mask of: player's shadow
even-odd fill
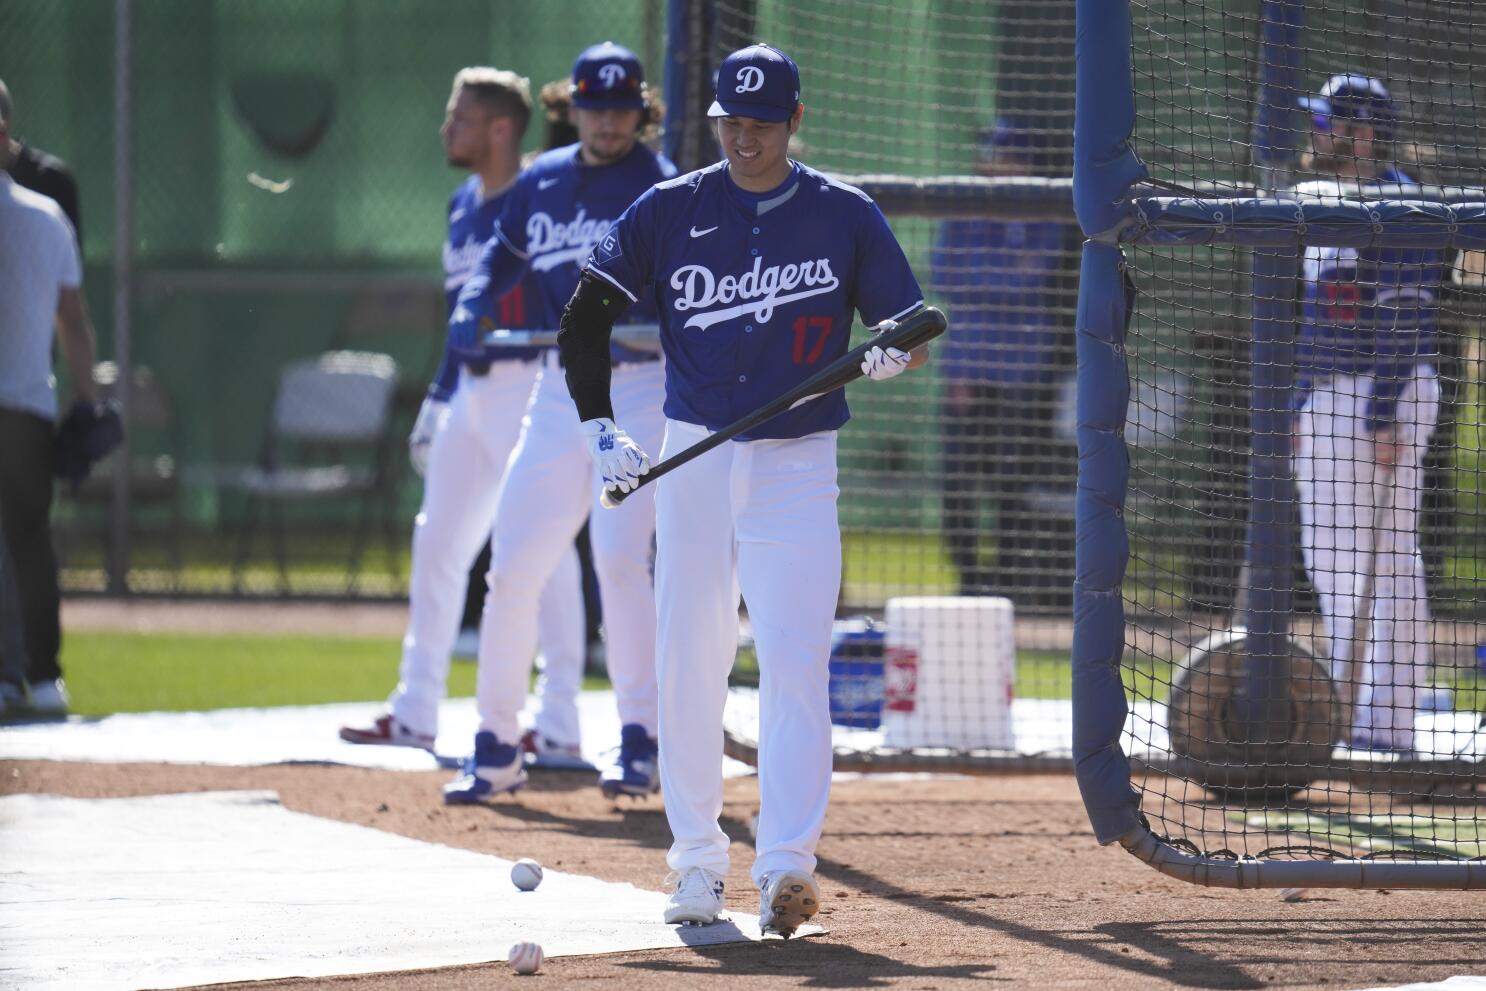
[[[1356,969],[1368,965],[1436,967],[1445,970],[1480,966],[1480,920],[1320,919],[1287,916],[1261,919],[1190,919],[1144,923],[1107,923],[1093,928],[1119,945],[1127,945],[1165,961],[1191,983],[1213,957],[1204,947],[1218,948],[1231,965],[1254,969],[1270,967],[1339,967],[1346,972],[1337,976],[1359,981]],[[1206,987],[1258,987],[1266,983],[1257,979],[1240,986],[1213,979],[1196,985]],[[1420,956],[1419,947],[1428,944],[1428,960]]]
[[[605,804],[607,814],[601,816],[561,815],[517,801],[495,801],[480,806],[489,814],[560,834],[588,839],[603,839],[616,841],[647,849],[668,849],[670,836],[661,799],[657,796],[646,799],[621,798]],[[598,791],[592,777],[564,774],[557,779],[528,789],[555,792],[576,792],[588,789]],[[580,782],[568,784],[559,779],[582,777]]]
[[[1195,948],[1168,957],[1156,951],[1166,944],[1153,939],[1154,949],[1139,953],[1131,952],[1133,944],[1114,941],[1103,933],[1082,928],[1043,929],[995,914],[973,903],[982,899],[940,898],[898,886],[885,878],[822,857],[818,862],[817,874],[864,892],[865,897],[889,900],[941,917],[957,925],[990,930],[1019,942],[1136,974],[1149,979],[1197,987],[1248,989],[1268,986],[1248,973],[1237,963]]]
[[[846,944],[806,937],[787,941],[776,939],[740,943],[695,945],[688,957],[625,961],[617,966],[633,970],[734,979],[750,973],[794,978],[794,986],[820,988],[861,988],[888,987],[903,979],[915,981],[917,986],[936,986],[935,981],[970,979],[1009,982],[1011,978],[993,976],[996,966],[990,963],[973,963],[923,967],[879,954],[862,951]]]
[[[1150,950],[1134,954],[1130,945],[1118,943],[1105,934],[1084,929],[1063,931],[1042,929],[993,914],[959,896],[952,900],[925,895],[858,868],[823,858],[818,861],[817,874],[862,892],[868,897],[891,901],[941,917],[955,924],[991,930],[1024,943],[1078,957],[1154,979],[1192,986],[1245,989],[1265,986],[1233,961],[1194,948],[1167,955],[1171,940],[1152,935]],[[647,849],[667,849],[671,839],[659,798],[617,807],[628,814],[597,817],[559,815],[516,802],[497,802],[485,806],[489,813],[571,836],[614,840]],[[724,814],[719,823],[733,842],[751,843],[747,823]],[[842,969],[832,966],[810,979],[815,982],[838,981]],[[867,975],[875,973],[883,958],[846,948],[841,951],[871,960]],[[855,972],[838,983],[816,983],[812,986],[858,986],[865,976]],[[772,942],[735,944],[733,948],[766,947],[762,952],[778,953]],[[722,947],[696,947],[698,954],[729,952]],[[660,968],[695,966],[662,961]],[[939,976],[965,976],[952,967]],[[838,945],[821,941],[817,947]],[[888,961],[892,966],[903,967],[899,961]]]

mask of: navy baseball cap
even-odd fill
[[[768,45],[758,44],[734,52],[723,61],[717,73],[716,98],[708,110],[708,117],[738,116],[771,122],[782,122],[792,117],[799,104],[800,80],[798,66],[788,55]]]
[[[627,48],[607,41],[585,49],[578,57],[573,68],[570,95],[574,106],[586,109],[642,109],[646,106],[643,68],[637,56]]]

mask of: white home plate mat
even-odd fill
[[[163,713],[128,713],[99,718],[0,726],[0,759],[77,761],[118,763],[149,762],[252,766],[299,762],[331,763],[394,770],[430,770],[441,766],[434,756],[416,748],[358,745],[342,742],[337,735],[341,725],[369,725],[383,708],[378,702]],[[584,691],[578,700],[584,756],[599,768],[613,762],[621,733],[613,691]],[[469,754],[479,721],[473,698],[446,699],[440,706],[440,733],[436,744],[445,767]],[[724,774],[731,776],[751,775],[753,768],[725,758]]]
[[[0,797],[0,987],[72,989],[165,988],[214,983],[430,968],[502,960],[513,942],[536,941],[549,957],[758,940],[757,917],[734,914],[731,922],[686,931],[660,923],[664,894],[549,870],[536,892],[519,893],[509,881],[510,861],[284,810],[273,792],[218,792],[103,800],[25,794]]]

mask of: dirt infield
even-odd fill
[[[938,989],[989,981],[1013,987],[1124,988],[1376,987],[1486,972],[1486,897],[1479,893],[1323,892],[1296,904],[1282,903],[1274,893],[1208,890],[1165,879],[1120,851],[1096,846],[1071,777],[914,780],[861,779],[838,783],[820,852],[826,935],[806,940],[554,959],[544,965],[537,987],[658,989],[792,987]],[[37,792],[84,797],[110,797],[223,789],[275,789],[288,809],[391,831],[408,837],[513,858],[528,856],[560,869],[657,889],[665,872],[666,829],[659,799],[619,805],[602,798],[586,775],[539,775],[520,797],[483,808],[445,808],[437,798],[446,774],[385,772],[334,766],[221,767],[7,762],[0,765],[0,793]],[[516,980],[501,962],[483,966],[318,980],[292,980],[212,987],[475,990]],[[747,822],[756,805],[756,781],[729,781],[724,825],[735,844],[727,901],[735,910],[757,911],[756,897],[748,882]],[[449,911],[460,912],[459,892],[450,892]]]

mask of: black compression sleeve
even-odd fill
[[[609,345],[614,323],[629,305],[629,300],[610,283],[585,271],[561,318],[557,340],[565,371],[567,385],[576,405],[580,421],[602,417],[612,419],[613,413],[610,397],[611,368]]]

